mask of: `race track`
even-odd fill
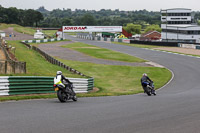
[[[200,68],[199,70],[200,63],[200,59],[193,57],[172,54],[168,53],[137,48],[133,47],[94,41],[84,40],[67,36],[68,39],[82,42],[118,51],[149,60],[160,64],[170,69],[174,73],[174,77],[170,84],[158,91],[158,95],[156,96],[149,97],[143,94],[124,96],[101,97],[85,98],[80,98],[78,102],[59,103],[57,99],[37,100],[28,101],[6,102],[0,103],[0,133],[71,133],[147,133],[200,133],[200,88],[199,84]]]

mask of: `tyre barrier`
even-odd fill
[[[122,42],[130,44],[130,39],[122,39],[114,38],[100,37],[92,37],[88,34],[86,34],[78,33],[76,37],[79,38],[91,40],[99,41],[114,42]]]
[[[48,39],[34,40],[24,40],[21,42],[28,43],[42,43],[47,42],[60,41],[65,39],[61,38],[54,38],[52,39]]]
[[[40,94],[51,93],[55,93],[54,89],[53,91],[54,77],[48,77],[30,76],[1,76],[0,79],[0,96],[13,95],[33,94]],[[72,82],[74,87],[74,91],[77,93],[86,93],[91,90],[93,90],[94,84],[94,79],[92,78],[87,79],[81,78],[66,78],[71,82]]]

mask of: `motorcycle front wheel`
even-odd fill
[[[60,90],[57,91],[57,96],[60,102],[66,102],[68,100],[68,96],[64,91]]]

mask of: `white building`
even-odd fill
[[[34,35],[34,39],[44,39],[44,33],[43,33],[38,30],[37,30],[35,34]]]
[[[192,13],[191,9],[177,8],[173,9],[171,9],[161,10],[161,22],[162,20],[161,29],[162,27],[161,37],[163,41],[178,42],[187,42],[196,43],[200,43],[200,26],[197,25],[192,23],[193,21]]]
[[[6,37],[6,33],[4,31],[0,30],[0,37]]]

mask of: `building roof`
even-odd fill
[[[149,31],[141,35],[143,37],[145,37],[155,32],[161,34],[161,33],[155,30],[153,31]]]
[[[188,24],[184,25],[184,24],[175,25],[169,24],[171,25],[167,25],[167,27],[179,27],[183,28],[192,27],[198,27],[199,29],[200,26],[198,25],[194,25]]]
[[[188,8],[172,8],[170,9],[161,9],[161,11],[174,10],[192,10]]]

